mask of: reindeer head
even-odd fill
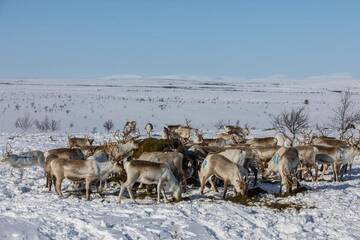
[[[121,174],[125,174],[124,162],[130,161],[131,157],[132,159],[133,151],[131,151],[122,155],[115,159],[112,159],[112,161],[114,165],[114,172],[118,172],[121,176]]]
[[[240,178],[236,180],[235,189],[237,193],[238,193],[242,196],[246,196],[248,190],[248,186],[247,177],[245,176],[241,177],[241,176],[238,177]]]

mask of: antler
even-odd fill
[[[306,131],[307,130],[303,130],[301,133],[303,136],[303,143],[306,144],[311,144],[313,140],[313,137],[312,130]]]
[[[360,140],[354,141],[354,136],[353,132],[350,132],[348,136],[349,137],[344,137],[345,141],[351,146],[353,146]]]
[[[124,142],[125,136],[124,137],[124,132],[122,133],[121,134],[120,130],[116,130],[118,131],[114,131],[113,134],[112,134],[115,139],[118,143]]]

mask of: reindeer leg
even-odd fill
[[[318,179],[318,169],[316,164],[315,166],[315,180],[317,183]]]
[[[288,179],[286,184],[286,188],[287,188],[286,192],[290,194],[291,192],[292,194],[292,181],[289,179]]]
[[[323,164],[322,167],[323,167],[322,171],[321,178],[324,179],[325,174],[328,167],[328,165],[327,164]]]
[[[162,186],[162,180],[160,177],[160,179],[157,186],[157,202],[159,205],[160,201],[160,198]]]
[[[63,197],[63,193],[61,191],[61,187],[63,179],[64,178],[57,178],[56,181],[56,185],[55,187],[57,192],[59,196]]]
[[[215,176],[211,176],[209,180],[211,185],[211,189],[216,192],[218,192],[218,190],[214,180]]]
[[[227,191],[228,185],[228,181],[226,180],[224,180],[224,190],[222,198],[225,199]]]
[[[279,194],[283,193],[282,192],[282,187],[284,180],[282,175],[280,181],[280,185]]]
[[[203,195],[205,184],[205,179],[203,175],[202,175],[200,171],[198,171],[199,178],[200,184],[200,194]]]
[[[86,184],[85,182],[86,186],[85,185],[86,189],[86,199],[89,200],[90,200],[90,194],[89,194],[91,179],[90,178],[86,178]]]
[[[168,201],[164,188],[162,188],[162,192],[161,190],[165,203],[169,202]]]
[[[125,184],[126,183],[122,184],[119,194],[118,198],[118,202],[121,203],[121,198],[126,187],[124,186]]]
[[[309,166],[307,169],[308,173],[310,176],[312,181],[314,181],[314,177],[312,173],[312,170]]]
[[[48,187],[49,183],[49,179],[48,174],[45,174],[46,179],[46,183],[45,188],[48,188],[49,186]]]
[[[350,163],[349,166],[349,176],[351,180],[352,168],[352,163]]]
[[[55,186],[56,183],[56,181],[55,177],[51,176],[47,176],[48,186],[47,185],[49,192],[50,192],[52,188],[53,182]]]
[[[98,193],[101,194],[103,190],[103,181],[101,178],[99,182]]]
[[[132,190],[133,184],[132,184],[128,187],[127,188],[127,189],[129,193],[131,199],[136,203],[135,199],[133,195]]]
[[[338,179],[338,175],[337,168],[335,160],[332,165],[333,169],[334,182],[335,180],[337,183]]]
[[[257,171],[256,167],[251,168],[252,172],[253,170],[254,176],[254,180],[253,187],[255,187],[257,183],[258,175],[258,169]]]

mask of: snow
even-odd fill
[[[200,196],[198,188],[192,188],[184,194],[185,199],[177,203],[164,203],[156,204],[156,198],[137,199],[137,203],[132,202],[128,197],[123,199],[123,204],[117,203],[118,185],[114,185],[106,190],[103,197],[96,193],[91,194],[91,201],[86,201],[84,197],[70,190],[69,181],[64,187],[66,196],[62,198],[44,188],[45,182],[43,169],[39,167],[33,167],[26,169],[22,180],[18,171],[14,170],[12,177],[10,167],[6,164],[0,164],[0,235],[0,239],[167,239],[305,239],[357,239],[360,234],[360,170],[359,165],[355,167],[352,179],[347,178],[345,182],[336,183],[328,181],[310,182],[301,182],[310,190],[287,197],[276,197],[272,194],[264,194],[259,200],[249,204],[241,204],[221,199],[221,193],[213,193],[207,188],[204,196]],[[49,141],[50,134],[24,134],[11,139],[15,135],[3,133],[0,137],[0,146],[4,146],[8,141],[12,144],[14,151],[19,152],[29,148],[43,150],[66,145],[66,134],[51,134],[56,142]],[[260,183],[258,186],[270,192],[278,192],[278,184]],[[290,207],[279,210],[272,208],[270,204],[278,202],[283,204],[291,203],[302,208]],[[101,134],[92,135],[98,142],[109,136]]]
[[[126,196],[122,204],[117,204],[118,184],[107,188],[103,196],[93,193],[89,202],[83,196],[71,190],[70,182],[66,181],[63,186],[65,198],[61,198],[44,188],[45,180],[43,169],[36,167],[27,168],[21,180],[19,171],[13,170],[6,164],[0,162],[0,239],[279,239],[360,239],[360,168],[358,162],[353,170],[353,178],[337,183],[329,181],[300,182],[310,190],[287,197],[276,197],[273,193],[278,191],[279,185],[261,182],[257,186],[271,193],[262,195],[259,200],[242,203],[221,199],[221,193],[213,193],[207,188],[203,197],[197,188],[192,187],[184,195],[184,200],[178,203],[156,204],[155,198],[146,197],[134,203]],[[121,128],[126,120],[137,120],[141,131],[147,121],[152,122],[158,134],[164,124],[183,123],[187,117],[194,127],[198,127],[210,135],[214,133],[216,123],[221,120],[233,123],[237,120],[242,124],[249,123],[255,135],[266,135],[263,129],[271,126],[270,117],[286,108],[305,106],[313,122],[328,123],[332,109],[338,101],[341,91],[349,88],[354,93],[353,98],[356,105],[360,102],[359,81],[346,75],[313,77],[289,80],[282,76],[276,76],[266,79],[241,80],[230,78],[211,79],[204,77],[168,76],[146,77],[131,75],[127,76],[112,76],[96,80],[19,79],[15,80],[0,79],[0,155],[4,152],[5,145],[9,142],[16,153],[31,150],[44,150],[65,146],[68,134],[81,135],[88,134],[99,143],[112,136],[104,133],[102,125],[108,118],[114,121],[116,128]],[[61,121],[61,129],[54,133],[39,133],[34,127],[25,133],[14,127],[15,119],[28,112],[32,118],[41,120],[44,116]],[[304,105],[304,99],[309,99],[310,105]],[[90,134],[95,126],[97,130]],[[75,125],[70,129],[70,122]],[[18,103],[19,109],[14,108]]]
[[[32,119],[42,120],[46,116],[60,122],[61,132],[72,133],[80,132],[84,133],[92,131],[95,127],[97,132],[104,132],[103,123],[111,118],[117,128],[121,128],[127,120],[136,120],[142,129],[146,122],[152,122],[158,131],[166,124],[184,123],[186,118],[190,120],[192,125],[205,131],[211,131],[219,121],[234,123],[239,120],[242,125],[247,123],[253,128],[262,129],[271,127],[271,117],[283,110],[295,107],[305,107],[314,122],[328,123],[331,116],[331,111],[339,100],[341,90],[350,89],[354,94],[353,99],[355,104],[360,104],[360,81],[347,76],[327,77],[322,76],[295,80],[287,80],[280,76],[264,79],[240,80],[229,78],[212,79],[191,77],[183,79],[179,76],[168,76],[147,78],[143,77],[127,77],[119,78],[113,78],[90,80],[22,79],[12,80],[4,79],[0,80],[0,131],[11,132],[17,131],[14,125],[16,119],[28,113]],[[306,99],[310,102],[307,106],[303,104]],[[34,128],[30,130],[37,132]]]

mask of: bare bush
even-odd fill
[[[226,124],[224,120],[221,120],[217,121],[214,125],[215,128],[219,129],[223,129]]]
[[[54,132],[54,131],[58,131],[60,128],[60,121],[52,120],[51,119],[50,126],[50,130]]]
[[[52,131],[56,131],[60,129],[60,121],[52,120],[50,120],[46,115],[45,118],[43,120],[39,121],[40,120],[35,120],[35,125],[38,130],[42,132]]]
[[[39,120],[35,120],[35,126],[39,131],[44,132],[49,131],[50,127],[50,122],[47,116],[42,120],[40,122]]]
[[[15,127],[18,128],[19,128],[25,131],[29,129],[33,126],[33,121],[30,116],[29,114],[25,114],[24,116],[20,117],[17,118],[15,122]]]
[[[103,126],[107,132],[109,132],[113,129],[114,125],[112,120],[107,120],[103,125]]]
[[[285,136],[290,141],[291,145],[292,146],[297,138],[297,136],[306,130],[309,126],[309,120],[308,116],[305,112],[305,108],[301,108],[297,109],[292,109],[289,113],[288,111],[284,111],[273,119],[273,127],[279,132]]]
[[[316,131],[318,132],[320,136],[329,136],[330,132],[330,128],[327,127],[319,124],[317,123],[315,127]]]
[[[334,116],[332,119],[331,127],[337,131],[340,138],[340,139],[344,139],[349,134],[349,130],[354,127],[355,124],[360,123],[360,113],[355,111],[354,108],[354,104],[351,98],[351,92],[348,90],[342,94],[340,101],[340,104],[333,110],[334,114]]]
[[[191,127],[191,120],[185,117],[185,126],[190,127]]]

